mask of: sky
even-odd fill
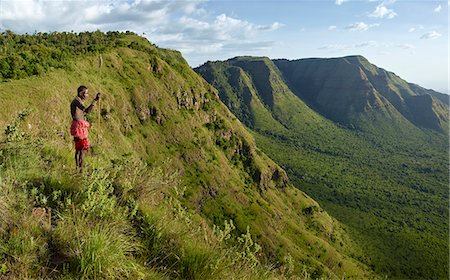
[[[39,32],[114,30],[135,32],[160,47],[179,50],[193,68],[211,60],[223,60],[242,55],[265,56],[274,59],[278,58],[297,59],[315,57],[340,57],[350,55],[362,55],[375,65],[395,73],[405,80],[436,90],[449,93],[449,1],[407,0],[318,0],[277,0],[191,0],[187,1],[157,0],[49,0],[0,0],[0,31],[10,30],[18,34]]]

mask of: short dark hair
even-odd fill
[[[83,85],[82,85],[78,87],[77,92],[78,95],[86,91],[87,89],[87,87]]]

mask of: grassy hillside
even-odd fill
[[[34,37],[2,34],[4,47],[0,60],[18,56],[22,58],[20,69],[32,69],[47,62],[22,54],[37,41],[55,61],[41,72],[16,71],[11,67],[13,75],[4,75],[0,88],[0,126],[3,130],[0,140],[0,278],[21,279],[53,278],[58,279],[281,279],[340,278],[344,277],[375,278],[375,274],[356,259],[363,254],[358,246],[350,240],[345,229],[306,194],[291,185],[284,171],[255,146],[253,138],[236,118],[219,100],[216,91],[191,69],[178,52],[157,48],[134,34],[96,32],[79,34],[38,34]],[[89,87],[92,96],[97,90],[102,92],[99,127],[96,110],[89,115],[94,156],[88,157],[84,175],[75,171],[73,158],[74,150],[69,131],[70,121],[69,105],[80,83]],[[64,56],[56,56],[61,45],[68,46]],[[102,52],[103,64],[99,67],[98,50]],[[259,107],[263,103],[254,101],[249,105]]]
[[[370,84],[367,74],[357,71],[348,63],[340,59],[333,60],[335,68],[325,67],[320,59],[307,60],[308,65],[306,74],[310,82],[298,89],[286,74],[299,79],[305,78],[292,67],[286,66],[283,72],[276,66],[289,61],[271,61],[267,58],[239,57],[222,62],[209,62],[195,70],[219,90],[219,96],[234,96],[239,99],[242,89],[227,74],[230,69],[240,69],[241,81],[252,81],[245,86],[250,90],[254,99],[260,101],[258,107],[250,107],[248,115],[253,119],[251,129],[259,147],[287,171],[294,185],[319,201],[329,213],[350,227],[352,236],[364,247],[364,256],[361,260],[380,274],[402,279],[446,279],[448,275],[448,219],[447,136],[437,131],[418,127],[405,116]],[[336,89],[335,93],[329,92],[309,98],[317,98],[316,104],[304,94],[315,94],[314,88],[327,85]],[[346,68],[355,70],[354,75],[349,77],[344,76]],[[421,92],[416,98],[431,98]],[[331,69],[337,70],[329,75],[323,74]],[[234,113],[235,108],[225,102]],[[371,89],[361,93],[359,89]],[[324,76],[312,75],[319,72]],[[330,80],[321,80],[321,76]],[[322,110],[329,107],[329,111]]]

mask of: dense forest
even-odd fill
[[[36,33],[32,35],[27,34],[23,35],[16,34],[10,31],[5,31],[0,34],[0,78],[4,81],[23,78],[35,75],[40,75],[52,69],[69,69],[73,66],[72,61],[78,57],[82,57],[87,54],[98,54],[119,47],[128,47],[136,49],[150,48],[135,42],[127,42],[126,35],[131,35],[135,33],[129,32],[123,33],[115,31],[104,33],[99,31],[95,32],[84,32],[78,33],[68,32]]]

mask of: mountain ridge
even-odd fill
[[[357,112],[365,111],[366,106],[379,107],[387,102],[381,100],[381,96],[388,100],[404,117],[416,125],[421,127],[433,129],[438,131],[445,132],[448,126],[448,117],[442,109],[441,102],[448,105],[448,99],[438,93],[404,81],[396,75],[372,64],[362,56],[347,56],[347,57],[323,59],[276,60],[275,63],[285,75],[289,84],[293,85],[294,91],[315,106],[320,111],[334,120],[348,122],[346,115],[354,113],[344,111],[353,103],[355,98],[360,100],[356,107]],[[331,99],[334,94],[344,98],[347,103],[342,106],[333,106],[323,103],[327,100]],[[415,101],[423,95],[435,97],[439,101],[430,102],[425,108],[417,108],[417,103],[423,104],[424,100]],[[357,72],[361,73],[361,78],[354,81],[345,81],[350,77],[355,77]],[[358,84],[358,88],[346,88],[346,85],[354,84]],[[325,81],[325,85],[318,85],[314,79]],[[334,115],[330,115],[329,111],[338,111]],[[345,92],[352,92],[352,95],[345,95]],[[304,88],[303,85],[308,86],[312,88]],[[335,84],[339,81],[344,84]],[[366,93],[366,98],[362,92]],[[351,75],[352,70],[355,74]]]

